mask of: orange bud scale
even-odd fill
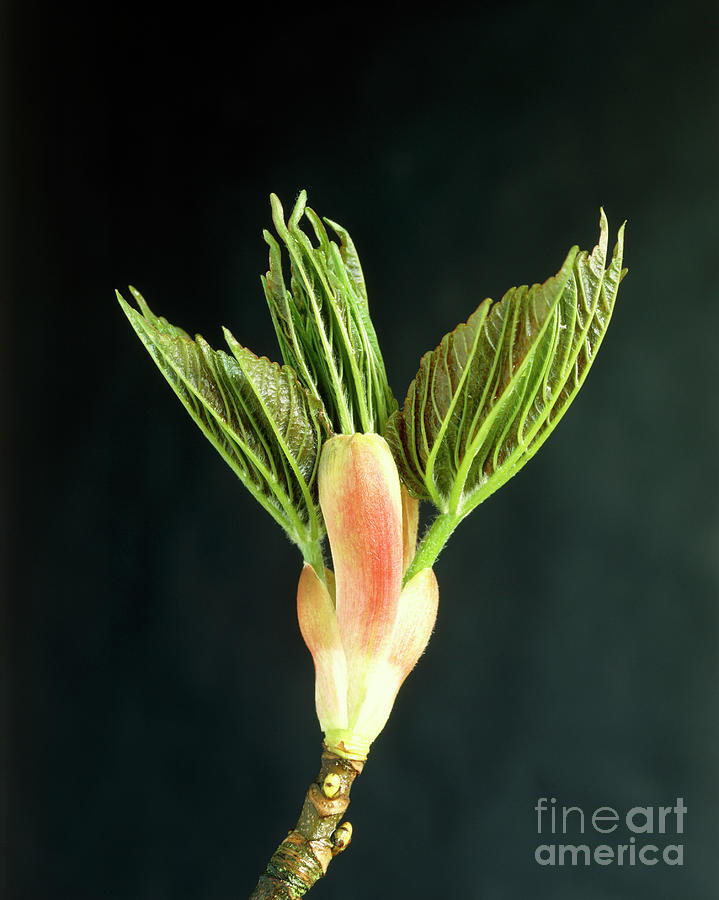
[[[331,750],[364,759],[369,746],[387,721],[398,689],[426,646],[436,618],[438,590],[432,569],[421,570],[402,590],[402,578],[416,547],[417,505],[400,483],[393,457],[384,439],[375,434],[355,434],[332,437],[323,448],[318,475],[320,503],[325,520],[334,565],[335,597],[310,566],[304,568],[298,590],[298,616],[303,637],[314,658],[316,677],[316,702],[318,717]],[[330,589],[332,573],[327,572]]]

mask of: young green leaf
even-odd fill
[[[270,268],[262,282],[284,361],[296,371],[304,386],[322,402],[336,431],[345,433],[381,431],[388,417],[397,407],[388,385],[384,364],[370,316],[363,274],[353,242],[343,227],[325,219],[338,236],[340,243],[330,240],[322,221],[306,204],[306,192],[302,191],[286,225],[282,206],[274,194],[271,199],[275,228],[289,255],[291,284],[288,291],[282,271],[282,252],[279,244],[267,231],[263,234],[270,248]],[[309,220],[317,243],[316,247],[300,226],[303,215]]]
[[[235,356],[213,350],[199,334],[194,341],[181,329],[154,315],[140,294],[131,288],[140,310],[135,310],[117,293],[120,304],[144,345],[198,426],[252,494],[299,546],[308,562],[320,564],[319,542],[325,531],[318,500],[316,478],[321,445],[331,433],[321,403],[301,386],[292,370],[256,356],[238,343],[227,329],[224,334]]]
[[[486,299],[466,322],[444,337],[438,347],[422,358],[419,370],[409,389],[402,412],[396,412],[387,423],[386,436],[395,455],[403,480],[416,496],[431,500],[454,525],[517,472],[533,455],[555,427],[583,383],[608,326],[622,272],[623,226],[609,268],[605,271],[608,222],[601,211],[599,244],[590,255],[573,247],[558,274],[541,285],[510,289],[498,304]]]

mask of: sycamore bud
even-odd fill
[[[417,530],[417,504],[400,484],[398,473],[387,443],[377,434],[338,435],[324,444],[318,474],[319,496],[332,553],[335,574],[326,569],[324,582],[309,565],[302,571],[298,591],[298,616],[302,634],[315,662],[317,712],[328,748],[341,755],[364,760],[372,742],[387,722],[397,691],[427,645],[436,617],[439,590],[432,569],[423,569],[402,588],[402,578],[414,555]]]

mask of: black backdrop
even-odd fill
[[[320,736],[314,715],[311,660],[298,635],[293,603],[300,558],[195,429],[125,322],[112,291],[135,283],[158,313],[219,345],[221,323],[257,352],[278,358],[257,275],[265,269],[270,190],[289,204],[304,186],[315,209],[348,226],[360,251],[392,386],[401,399],[421,355],[486,297],[554,273],[571,243],[593,246],[600,203],[615,229],[627,217],[627,276],[605,345],[580,397],[537,459],[463,524],[437,564],[441,613],[428,651],[406,685],[353,796],[354,843],[315,891],[317,898],[419,897],[709,900],[717,891],[717,470],[716,393],[717,41],[714,3],[510,3],[436,16],[338,9],[307,14],[203,4],[189,11],[128,2],[72,6],[28,1],[4,8],[9,226],[2,248],[11,284],[4,310],[5,492],[3,643],[4,896],[16,900],[108,898],[220,900],[247,895],[274,847],[295,820],[305,787],[317,769]],[[685,865],[541,867],[535,862],[537,798],[593,809],[686,803]]]

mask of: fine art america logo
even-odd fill
[[[680,837],[684,832],[684,820],[687,810],[682,797],[677,798],[674,806],[635,806],[623,813],[609,806],[599,807],[587,813],[579,806],[558,806],[555,798],[539,797],[535,809],[537,816],[537,833],[549,842],[539,844],[534,851],[535,862],[543,866],[612,865],[625,866],[665,864],[675,866],[684,866],[684,847]],[[611,835],[612,844],[598,843],[600,835]],[[576,835],[585,836],[580,843],[564,843],[568,839],[577,841]]]

